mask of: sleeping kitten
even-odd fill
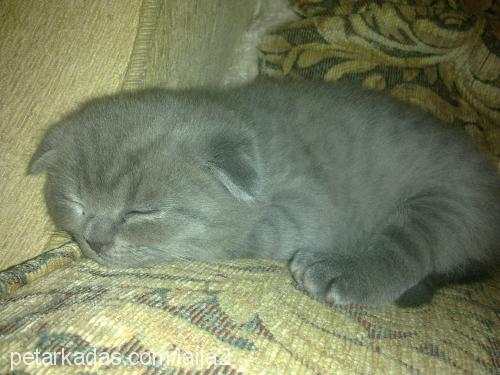
[[[49,211],[58,226],[72,234],[86,255],[108,266],[143,266],[175,259],[195,259],[209,261],[227,258],[254,257],[290,260],[290,271],[299,285],[317,299],[340,304],[355,303],[381,304],[396,301],[406,305],[428,301],[436,278],[462,272],[470,265],[496,263],[500,236],[500,184],[493,170],[465,134],[442,125],[429,115],[377,93],[362,91],[349,85],[314,82],[279,82],[261,78],[242,88],[175,92],[160,88],[106,97],[89,102],[48,130],[28,169],[34,174],[47,170],[46,197]]]

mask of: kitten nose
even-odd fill
[[[111,242],[93,241],[92,239],[91,241],[87,240],[87,241],[89,245],[96,253],[102,253],[106,246],[111,244]]]

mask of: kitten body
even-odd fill
[[[279,82],[260,78],[248,85],[234,89],[175,91],[157,89],[116,95],[91,101],[50,129],[33,158],[30,168],[32,173],[48,170],[46,193],[49,210],[56,223],[75,237],[85,254],[110,266],[140,266],[176,259],[212,260],[241,257],[259,257],[290,260],[290,269],[297,282],[314,297],[336,303],[384,303],[402,300],[407,304],[419,302],[428,291],[429,280],[437,275],[461,273],[470,264],[496,263],[500,236],[500,186],[494,171],[463,132],[442,125],[430,115],[382,95],[348,85],[313,82]]]

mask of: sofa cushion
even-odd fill
[[[498,367],[498,345],[500,293],[498,287],[500,278],[488,282],[456,286],[439,290],[432,304],[417,308],[379,307],[362,305],[330,306],[315,301],[294,286],[285,263],[265,260],[224,261],[215,264],[181,262],[144,269],[110,269],[80,257],[76,245],[68,244],[44,254],[30,262],[0,274],[0,311],[0,370],[3,374],[10,368],[35,374],[45,369],[50,373],[92,372],[97,373],[165,373],[277,374],[427,373],[450,374],[454,373],[493,374]],[[50,359],[64,351],[69,358],[67,362],[46,364],[23,356],[38,351]],[[143,360],[136,363],[141,352]]]

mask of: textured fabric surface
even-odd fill
[[[175,88],[181,88],[219,85],[230,66],[237,57],[234,53],[243,33],[249,28],[260,0],[216,0],[187,2],[183,0],[144,0],[141,14],[142,18],[130,67],[124,85],[125,90],[153,86],[161,86]]]
[[[45,128],[78,103],[90,97],[115,91],[120,88],[132,49],[137,26],[140,0],[106,1],[93,0],[89,1],[57,0],[31,1],[2,0],[0,4],[0,181],[0,270],[39,255],[49,240],[53,226],[46,213],[42,191],[44,176],[26,177],[26,168],[31,155]]]
[[[354,0],[320,1],[316,0],[294,0],[296,10],[308,18],[269,35],[260,46],[264,62],[263,70],[269,75],[299,79],[349,80],[358,82],[366,87],[379,90],[384,89],[396,97],[418,105],[445,121],[465,127],[481,148],[494,162],[500,172],[500,3],[490,0],[481,1],[429,0],[414,1],[410,0],[376,1]]]
[[[500,365],[498,356],[500,324],[498,318],[500,300],[499,281],[442,289],[431,305],[415,309],[361,306],[328,306],[314,301],[295,288],[284,264],[272,261],[250,260],[228,261],[215,264],[195,263],[177,263],[145,269],[108,269],[88,260],[78,260],[76,246],[70,244],[45,254],[29,263],[0,274],[0,286],[4,291],[0,304],[0,354],[0,373],[12,368],[33,373],[114,373],[169,374],[173,373],[226,374],[333,374],[402,373],[425,374],[496,374]],[[25,282],[44,269],[50,269],[58,260],[65,265],[31,282]],[[38,359],[23,361],[17,357],[38,351]]]
[[[439,291],[432,305],[411,309],[356,305],[330,306],[314,301],[295,287],[284,263],[259,260],[226,261],[217,264],[177,263],[141,269],[108,269],[82,257],[76,244],[69,243],[0,273],[0,374],[13,368],[20,373],[39,373],[238,374],[336,374],[369,373],[456,374],[497,374],[500,368],[500,310],[500,276],[488,282],[456,286]],[[480,133],[479,143],[494,159],[497,143],[486,136],[499,122],[489,113],[500,106],[487,102],[487,111],[470,98],[495,102],[499,68],[495,69],[497,39],[491,39],[496,27],[490,16],[494,9],[488,1],[480,1],[481,9],[466,4],[451,6],[446,1],[417,1],[420,19],[435,22],[434,9],[446,9],[446,14],[474,12],[474,19],[488,20],[474,37],[489,50],[481,69],[497,78],[479,80],[492,90],[463,96],[455,80],[469,65],[460,66],[448,75],[440,67],[444,62],[416,54],[400,56],[401,35],[390,30],[398,18],[390,16],[392,8],[400,18],[412,11],[401,12],[402,0],[373,5],[358,1],[310,1],[294,1],[296,9],[306,18],[271,34],[260,46],[265,73],[291,78],[353,79],[370,87],[391,89],[405,84],[407,97],[450,121]],[[214,12],[222,6],[217,0],[207,1],[204,17],[191,7],[198,3],[155,0],[144,0],[137,12],[140,18],[134,46],[122,86],[129,90],[159,83],[173,87],[202,84],[216,77],[232,58],[227,39],[206,35],[210,27],[231,27],[227,21],[217,24]],[[456,43],[468,45],[469,34],[464,40],[439,37],[439,49],[450,50]],[[245,6],[232,8],[234,19],[252,17]],[[460,22],[453,35],[462,35],[470,24],[460,25],[462,18],[453,16],[450,22]],[[458,51],[445,55],[452,66],[457,60],[467,64],[470,59],[459,60]],[[417,28],[405,17],[407,25],[395,23],[407,34]],[[344,27],[352,22],[364,25],[366,34],[357,29]],[[369,63],[369,57],[387,59],[375,66]],[[430,69],[417,63],[423,58],[429,58]],[[185,74],[190,80],[182,81],[170,74]],[[467,111],[477,111],[473,121],[468,121]],[[492,127],[482,128],[485,117]],[[377,7],[382,7],[386,16],[381,17]],[[178,13],[177,23],[168,22]],[[203,77],[204,71],[214,76]],[[199,14],[192,19],[187,14]]]

